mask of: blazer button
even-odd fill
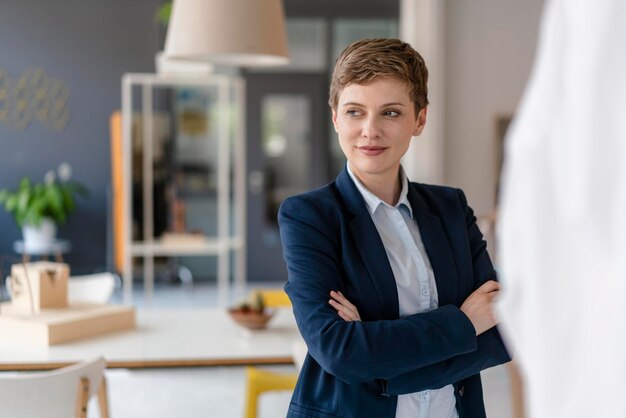
[[[462,397],[464,394],[464,386],[461,386],[458,391],[460,397]]]

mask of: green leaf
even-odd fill
[[[47,209],[53,219],[59,223],[65,223],[66,216],[63,198],[60,187],[56,184],[52,183],[45,190],[45,198],[47,202]]]
[[[30,189],[31,187],[31,183],[29,178],[27,177],[23,177],[20,182],[19,184],[19,188],[20,192],[21,190]]]
[[[45,200],[41,198],[35,198],[29,207],[20,226],[23,226],[23,224],[30,224],[35,226],[39,226],[44,216],[43,212],[46,204]]]
[[[30,201],[33,197],[30,188],[20,188],[17,195],[17,199],[16,212],[24,213],[28,210]]]
[[[163,26],[167,26],[169,22],[172,8],[172,2],[170,1],[161,5],[158,9],[155,18],[156,21],[161,23]]]
[[[71,191],[66,188],[62,188],[62,194],[64,203],[64,207],[66,208],[68,213],[73,211],[75,208],[75,202],[73,197]]]
[[[15,216],[15,220],[18,226],[23,227],[25,223],[25,214],[16,214]]]
[[[5,208],[8,212],[12,213],[16,211],[17,205],[17,196],[13,193],[12,195],[8,197],[5,203]]]
[[[76,182],[71,181],[64,184],[62,188],[66,189],[73,194],[77,194],[81,196],[82,197],[88,197],[89,195],[89,191],[86,187],[81,184],[77,182]]]

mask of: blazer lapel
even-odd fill
[[[349,228],[356,246],[369,274],[369,278],[378,294],[380,304],[386,319],[396,319],[399,315],[399,306],[396,283],[383,243],[370,215],[364,200],[345,168],[336,179],[336,184],[345,204],[347,210],[354,216],[349,222]]]
[[[413,184],[409,183],[408,198],[414,212],[414,217],[416,220],[419,228],[420,234],[433,269],[438,293],[438,301],[439,306],[456,303],[456,285],[457,277],[456,264],[446,235],[439,217],[430,212],[424,200],[419,194]]]

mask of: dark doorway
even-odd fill
[[[276,217],[279,206],[286,197],[303,192],[327,183],[329,179],[328,123],[329,113],[325,104],[327,97],[327,77],[323,74],[249,74],[245,75],[247,96],[246,100],[247,162],[248,175],[247,190],[247,272],[249,281],[286,281],[287,274],[284,262]]]

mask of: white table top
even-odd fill
[[[206,309],[202,310],[137,310],[137,329],[130,331],[125,331],[48,347],[44,346],[20,345],[0,339],[0,370],[20,370],[56,368],[82,360],[104,355],[109,367],[154,367],[205,366],[247,364],[287,364],[292,362],[292,349],[293,341],[300,338],[291,309],[278,309],[265,330],[249,331],[235,324],[224,309]]]

